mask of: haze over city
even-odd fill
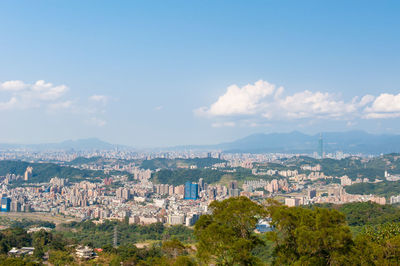
[[[81,138],[96,137],[112,143],[149,147],[195,144],[211,144],[234,140],[254,133],[285,132],[296,130],[311,134],[326,131],[364,130],[373,133],[400,134],[399,49],[400,43],[398,5],[396,1],[375,2],[371,1],[293,1],[287,4],[277,1],[197,1],[121,2],[71,1],[2,1],[0,21],[0,103],[1,143],[45,143]]]

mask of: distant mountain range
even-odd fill
[[[321,134],[309,135],[296,131],[285,133],[254,134],[232,142],[223,143],[215,145],[195,146],[185,146],[175,147],[175,149],[220,150],[229,153],[263,153],[267,152],[286,153],[312,153],[318,151],[318,141]],[[400,135],[392,135],[384,134],[378,135],[372,134],[362,131],[348,131],[346,132],[328,132],[322,133],[324,151],[329,153],[333,152],[342,151],[346,153],[353,153],[374,154],[400,152]]]
[[[254,134],[238,140],[214,145],[202,145],[180,146],[157,150],[200,150],[205,151],[218,150],[228,153],[266,153],[270,152],[283,153],[312,153],[317,151],[320,134],[309,135],[296,131],[285,133]],[[324,151],[329,153],[333,152],[342,151],[346,153],[352,153],[375,154],[400,152],[400,135],[379,134],[372,134],[362,131],[348,131],[346,132],[328,132],[322,133]],[[11,149],[24,149],[36,151],[45,150],[75,150],[75,151],[127,149],[133,150],[134,148],[127,146],[111,144],[95,138],[87,138],[89,139],[69,140],[58,143],[40,144],[32,144],[28,145],[22,144],[0,144],[0,150]]]
[[[79,151],[102,150],[125,149],[130,148],[122,145],[111,144],[107,142],[100,140],[96,138],[89,138],[87,139],[69,140],[57,143],[37,144],[0,144],[0,150],[13,149],[23,149],[35,151],[52,150],[74,150]]]

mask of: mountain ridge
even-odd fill
[[[32,150],[36,151],[37,150],[41,151],[46,150],[76,150],[80,151],[97,150],[106,150],[121,149],[125,149],[129,148],[128,146],[116,144],[112,144],[104,141],[97,138],[86,138],[82,139],[71,140],[66,140],[59,142],[48,143],[38,144],[9,144],[5,143],[0,145],[0,149],[10,150],[11,149],[21,149]]]
[[[341,151],[347,153],[353,153],[375,154],[400,152],[400,135],[390,134],[373,134],[360,130],[352,130],[354,131],[332,132],[325,132],[314,134],[307,134],[297,131],[278,133],[257,133],[238,139],[234,141],[211,145],[192,145],[171,147],[175,150],[219,150],[226,153],[309,153],[317,152],[318,148],[318,141],[322,133],[324,151],[330,153]]]
[[[318,142],[321,133],[315,134],[306,134],[299,131],[293,131],[291,132],[257,133],[232,141],[209,145],[189,145],[150,149],[143,149],[149,151],[179,151],[188,150],[209,151],[216,150],[227,153],[306,153],[310,154],[318,151]],[[340,151],[354,154],[359,153],[376,155],[383,153],[400,153],[400,135],[392,134],[373,134],[359,130],[353,131],[331,132],[322,132],[323,146],[325,152],[330,153]],[[80,151],[103,150],[113,150],[117,149],[126,150],[137,150],[132,147],[124,145],[112,144],[96,138],[84,138],[86,139],[67,140],[55,143],[33,144],[0,144],[0,150],[22,149],[34,151],[53,150],[71,150]]]

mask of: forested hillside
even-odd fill
[[[102,178],[105,176],[103,171],[83,170],[71,167],[65,166],[61,166],[56,164],[50,163],[31,163],[20,161],[3,160],[5,161],[0,161],[0,176],[4,176],[7,174],[23,175],[27,167],[29,166],[33,167],[33,171],[32,178],[23,182],[29,183],[48,182],[52,178],[56,176],[60,178],[68,178],[71,180],[78,180],[89,179],[94,180],[97,178]]]

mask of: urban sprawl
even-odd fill
[[[207,213],[209,202],[239,196],[245,196],[260,202],[268,198],[275,198],[289,206],[294,206],[318,203],[332,203],[336,204],[371,201],[380,204],[400,202],[400,196],[393,196],[388,199],[374,195],[360,195],[346,193],[346,187],[356,183],[370,182],[397,181],[400,177],[387,172],[379,179],[358,178],[353,180],[347,176],[330,176],[323,172],[320,164],[305,164],[290,166],[284,163],[287,158],[296,158],[303,155],[283,154],[223,154],[219,152],[188,152],[136,153],[117,151],[89,152],[49,152],[5,151],[0,154],[0,160],[24,160],[32,162],[53,162],[61,166],[77,158],[107,158],[101,163],[95,162],[86,162],[71,166],[80,169],[101,171],[108,174],[118,170],[117,174],[112,174],[102,179],[72,181],[70,178],[52,177],[49,182],[32,183],[36,168],[27,166],[23,175],[9,173],[0,177],[2,198],[1,203],[1,211],[10,212],[43,212],[82,219],[95,219],[100,223],[105,220],[129,220],[129,223],[142,224],[161,223],[173,225],[179,224],[192,226],[202,214]],[[152,176],[163,169],[144,169],[139,162],[156,158],[169,159],[216,158],[222,161],[203,168],[226,173],[227,177],[242,168],[251,171],[250,177],[240,181],[231,179],[226,181],[208,184],[201,175],[195,182],[187,181],[179,185],[155,183]],[[315,154],[311,156],[341,159],[351,156],[340,152],[333,154]],[[198,165],[190,163],[176,166],[175,170],[182,169],[199,169]],[[20,186],[12,186],[15,181],[19,182]],[[370,160],[365,157],[360,160]]]

